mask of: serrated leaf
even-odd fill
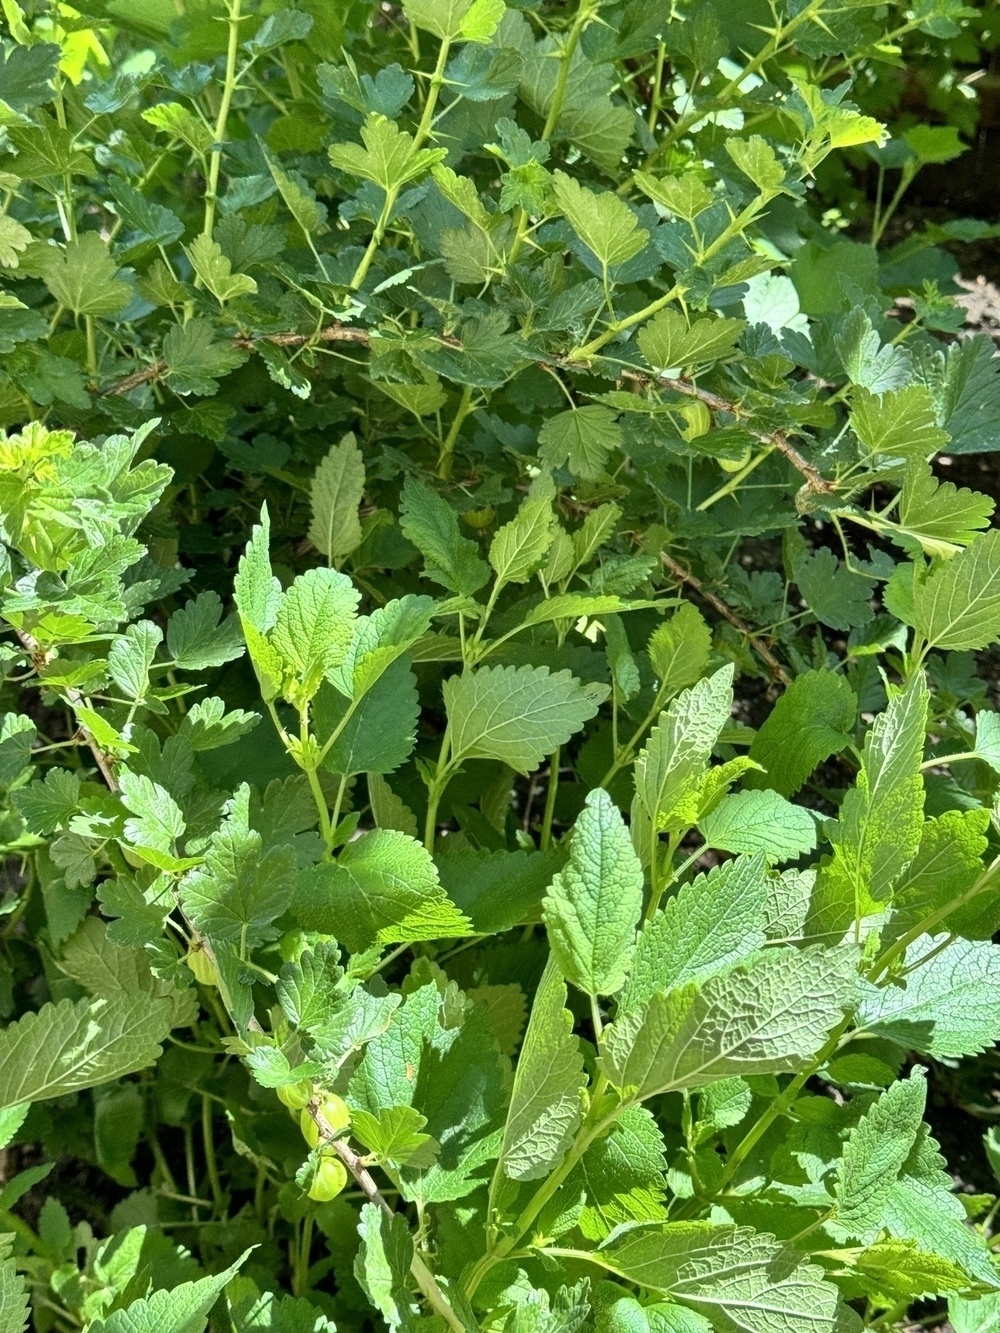
[[[850,1238],[867,1245],[876,1239],[884,1224],[885,1209],[902,1169],[914,1146],[921,1126],[926,1098],[925,1071],[917,1066],[906,1080],[898,1081],[885,1091],[857,1123],[848,1136],[838,1168],[836,1188],[836,1226]]]
[[[859,1025],[911,1049],[940,1058],[980,1053],[1000,1039],[1000,1018],[994,998],[1000,975],[1000,945],[959,939],[947,945],[945,936],[922,936],[915,941],[906,951],[907,973],[900,982],[890,982],[879,989],[866,984],[859,1009]]]
[[[281,601],[270,642],[280,654],[286,667],[295,676],[295,693],[298,700],[312,699],[326,674],[344,660],[351,645],[360,595],[346,575],[334,569],[311,569],[295,579]]]
[[[44,779],[35,781],[12,792],[11,802],[20,813],[30,831],[41,836],[49,835],[68,822],[76,811],[80,798],[81,783],[77,774],[60,768],[51,768],[45,774]]]
[[[249,826],[250,787],[242,783],[226,805],[224,822],[210,837],[203,864],[186,875],[178,888],[184,909],[196,928],[213,942],[242,941],[249,948],[271,937],[270,924],[286,910],[291,900],[295,868],[295,850],[290,842],[274,842],[265,847],[261,834]]]
[[[694,684],[702,675],[708,663],[711,647],[711,633],[703,617],[692,603],[685,602],[670,618],[657,627],[649,639],[647,650],[652,667],[658,678],[660,692],[665,699],[670,699],[683,689]]]
[[[842,802],[838,822],[827,834],[834,850],[832,860],[820,869],[819,902],[830,901],[828,928],[835,929],[864,916],[876,904],[883,903],[917,852],[923,825],[924,788],[920,768],[923,754],[929,691],[921,674],[916,673],[905,690],[899,691],[866,734],[859,777]]]
[[[170,616],[167,628],[167,647],[176,667],[185,670],[206,670],[220,666],[241,656],[244,651],[238,619],[232,616],[222,621],[222,601],[214,591],[205,591]]]
[[[358,513],[365,485],[365,469],[362,455],[353,433],[349,433],[337,444],[333,445],[313,477],[310,494],[312,516],[308,536],[313,545],[333,563],[348,555],[360,545],[362,534]]]
[[[244,274],[233,274],[231,261],[225,256],[218,242],[202,233],[185,249],[197,277],[207,290],[211,292],[221,304],[240,296],[256,294],[257,284],[253,278]]]
[[[191,395],[206,396],[218,392],[218,379],[243,364],[247,358],[247,352],[215,337],[213,326],[209,320],[195,318],[182,325],[173,325],[164,336],[162,348],[169,382],[174,391],[183,396]]]
[[[202,1333],[209,1313],[226,1286],[252,1252],[247,1249],[230,1267],[215,1275],[177,1284],[170,1289],[161,1289],[112,1311],[106,1318],[94,1320],[88,1327],[88,1333]]]
[[[469,758],[490,758],[506,763],[517,772],[527,774],[537,768],[545,757],[563,744],[597,713],[598,707],[607,695],[606,685],[583,685],[567,670],[552,673],[545,667],[493,667],[451,677],[442,684],[451,733],[452,758],[456,762]]]
[[[118,314],[130,301],[133,291],[127,283],[116,278],[118,272],[107,245],[96,232],[89,231],[67,242],[63,250],[46,247],[38,262],[41,277],[57,301],[75,314],[102,317]]]
[[[724,969],[756,953],[764,945],[768,883],[763,855],[737,857],[686,883],[643,928],[638,938],[633,965],[620,1001],[620,1012],[629,1012],[649,1002],[659,992],[665,992],[684,983]]]
[[[642,328],[638,335],[639,346],[648,364],[656,371],[661,372],[711,364],[732,354],[736,343],[746,327],[746,320],[709,316],[698,317],[690,324],[680,311],[668,307]]]
[[[374,1204],[366,1203],[362,1206],[358,1230],[361,1240],[354,1262],[354,1275],[373,1306],[377,1309],[390,1330],[409,1326],[412,1318],[410,1310],[412,1299],[408,1292],[409,1269],[413,1259],[413,1245],[405,1218],[400,1213],[390,1217]]]
[[[299,874],[292,910],[304,928],[334,934],[354,954],[372,946],[459,937],[473,933],[470,922],[445,895],[430,855],[417,840],[395,830],[377,829],[348,844],[335,863],[323,863]]]
[[[584,480],[595,480],[603,474],[609,457],[613,451],[621,447],[624,437],[614,412],[600,405],[589,405],[555,414],[547,417],[538,434],[539,455],[549,467],[555,468],[567,464],[574,475]]]
[[[916,629],[932,648],[962,651],[986,648],[1000,636],[1000,531],[991,529],[949,560],[936,563],[926,570],[916,569],[912,584],[912,599],[907,604],[892,595],[892,584],[887,589],[886,604],[893,613]]]
[[[865,310],[856,305],[844,316],[834,340],[835,346],[850,381],[873,395],[882,395],[891,390],[903,389],[911,379],[912,365],[908,350],[891,345],[883,345]],[[889,415],[894,417],[894,413],[890,408]]]
[[[261,719],[259,714],[237,709],[227,712],[223,701],[217,697],[211,696],[193,705],[185,716],[181,732],[192,751],[199,752],[232,744],[257,726]]]
[[[118,776],[122,802],[133,817],[125,821],[124,832],[126,840],[137,850],[151,850],[176,855],[176,842],[183,836],[186,826],[180,808],[164,788],[147,777],[125,770]]]
[[[708,767],[713,749],[732,709],[732,667],[724,667],[712,676],[698,681],[694,686],[682,692],[660,716],[636,762],[635,769],[636,802],[642,809],[649,828],[655,830],[671,817],[675,809]]]
[[[907,535],[912,535],[928,555],[948,556],[955,553],[955,548],[968,545],[977,539],[980,530],[987,527],[996,504],[992,497],[948,482],[937,482],[929,465],[921,461],[913,463],[907,470],[899,500],[898,521]]]
[[[440,1149],[433,1137],[422,1131],[427,1119],[409,1106],[398,1106],[384,1109],[376,1116],[362,1110],[355,1110],[352,1115],[352,1131],[378,1159],[397,1165],[407,1165],[417,1169],[424,1169],[432,1164]]]
[[[418,548],[425,558],[425,575],[457,594],[468,596],[478,590],[489,578],[489,568],[479,556],[477,543],[460,535],[457,515],[441,496],[411,478],[407,478],[402,494],[400,508],[400,526],[405,536]]]
[[[147,995],[121,993],[115,996],[45,1004],[40,1011],[30,1013],[0,1031],[0,1065],[5,1073],[0,1092],[0,1112],[17,1105],[65,1095],[73,1091],[114,1081],[155,1063],[171,1025],[172,1009],[170,1002]]]
[[[817,822],[809,809],[794,805],[771,789],[741,791],[727,796],[699,821],[698,827],[708,846],[735,853],[762,853],[771,863],[792,859],[816,848]]]
[[[630,967],[643,900],[643,872],[620,813],[605,791],[598,789],[590,793],[573,829],[568,863],[555,877],[542,906],[552,954],[565,978],[590,995],[612,995],[622,987]]]
[[[457,39],[485,43],[490,41],[504,13],[505,6],[502,0],[404,0],[403,9],[408,19],[418,27],[444,40]]]
[[[581,185],[565,173],[557,169],[553,178],[553,194],[556,203],[579,237],[587,246],[604,269],[627,262],[644,248],[649,239],[649,233],[639,225],[637,217],[623,200],[612,192],[598,194]]]
[[[676,1302],[707,1314],[714,1327],[746,1333],[835,1333],[838,1326],[838,1292],[819,1267],[808,1263],[798,1252],[769,1236],[744,1228],[695,1222],[640,1228],[611,1237],[595,1256],[602,1266],[643,1287],[668,1293]]]
[[[830,671],[808,671],[796,678],[777,702],[751,742],[748,756],[762,767],[762,772],[748,772],[743,781],[748,788],[769,787],[787,797],[795,793],[818,765],[850,744],[857,713],[857,698],[846,679]]]
[[[753,962],[655,996],[646,1007],[620,1017],[605,1034],[601,1064],[611,1082],[637,1100],[680,1088],[693,1089],[723,1078],[794,1071],[806,1065],[855,998],[857,953],[848,947],[836,950],[777,948],[764,952]]]
[[[334,167],[374,183],[386,191],[395,190],[427,173],[434,164],[446,157],[446,149],[417,148],[413,137],[386,117],[378,114],[370,114],[360,129],[364,147],[349,143],[333,144],[328,150],[329,159]]]
[[[583,1091],[586,1081],[581,1048],[573,1033],[573,1018],[566,1008],[567,992],[554,959],[550,959],[539,983],[517,1065],[500,1156],[500,1168],[507,1177],[516,1180],[542,1179],[558,1166],[563,1159],[583,1118]]]
[[[129,700],[142,699],[149,687],[149,669],[152,664],[157,647],[163,639],[163,634],[158,626],[149,621],[142,621],[128,627],[123,635],[113,640],[108,653],[108,672]]]
[[[928,390],[920,385],[908,385],[899,389],[882,392],[880,396],[863,389],[856,390],[852,399],[850,419],[852,428],[869,455],[890,458],[925,459],[948,443],[948,434],[937,425],[933,401]]]
[[[499,528],[490,545],[489,560],[497,576],[497,585],[527,582],[543,563],[553,538],[555,519],[549,498],[529,498],[522,505],[514,519]]]
[[[874,588],[873,581],[855,573],[826,547],[821,547],[802,556],[795,564],[794,571],[796,583],[809,608],[823,624],[835,629],[845,630],[867,624],[874,618],[870,603]]]

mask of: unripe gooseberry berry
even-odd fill
[[[308,1192],[309,1198],[319,1202],[326,1202],[335,1198],[344,1188],[348,1180],[347,1172],[342,1162],[338,1158],[324,1157],[320,1160]]]
[[[737,459],[728,459],[722,458],[718,459],[719,465],[722,470],[728,473],[735,473],[740,471],[747,465],[750,460],[752,451],[749,445]]]
[[[707,406],[699,400],[695,400],[677,408],[678,413],[688,425],[681,431],[682,438],[689,441],[708,433],[712,425],[712,419],[711,414]]]
[[[217,986],[217,979],[215,966],[203,948],[195,946],[191,948],[185,957],[185,962],[199,983],[208,986]]]
[[[321,1096],[317,1110],[318,1115],[335,1135],[347,1129],[351,1121],[350,1111],[342,1098],[335,1093],[326,1093]],[[300,1126],[304,1139],[311,1148],[318,1145],[320,1134],[317,1122],[308,1109],[302,1109],[300,1116]]]
[[[292,1111],[300,1111],[306,1106],[313,1094],[313,1084],[308,1080],[303,1080],[297,1083],[286,1085],[277,1089],[277,1095],[280,1101]]]

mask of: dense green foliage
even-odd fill
[[[957,69],[992,42],[987,14],[953,0],[507,0],[75,0],[0,0],[6,21],[0,64],[0,608],[2,837],[8,859],[0,935],[0,1333],[69,1333],[299,1333],[380,1326],[437,1333],[840,1333],[895,1326],[922,1299],[968,1333],[1000,1322],[991,1196],[957,1194],[925,1119],[927,1067],[951,1067],[1000,1040],[999,725],[974,655],[1000,641],[1000,543],[991,498],[946,480],[951,460],[1000,449],[1000,383],[989,338],[957,338],[955,244],[994,234],[974,218],[897,227],[908,189],[924,167],[957,159],[976,119]],[[927,105],[902,104],[904,65]]]

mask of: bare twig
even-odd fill
[[[337,1137],[321,1112],[319,1098],[313,1098],[306,1107],[319,1131],[322,1142],[335,1151],[355,1180],[365,1197],[372,1203],[391,1221],[396,1215],[361,1159],[344,1139]],[[411,1272],[421,1292],[431,1307],[455,1333],[470,1333],[467,1324],[454,1310],[430,1269],[426,1265],[414,1245]]]
[[[706,588],[699,579],[665,552],[661,552],[660,558],[665,567],[679,580],[695,592],[746,638],[770,669],[773,678],[780,680],[785,687],[792,685],[792,679],[768,646],[726,603]]]

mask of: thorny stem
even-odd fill
[[[334,1150],[355,1180],[366,1199],[373,1204],[391,1221],[396,1215],[360,1158],[344,1139],[336,1137],[321,1111],[318,1099],[313,1099],[308,1105],[308,1111],[319,1129],[321,1141]],[[410,1271],[422,1294],[435,1313],[444,1320],[453,1333],[468,1333],[467,1325],[454,1310],[432,1272],[414,1246]]]

